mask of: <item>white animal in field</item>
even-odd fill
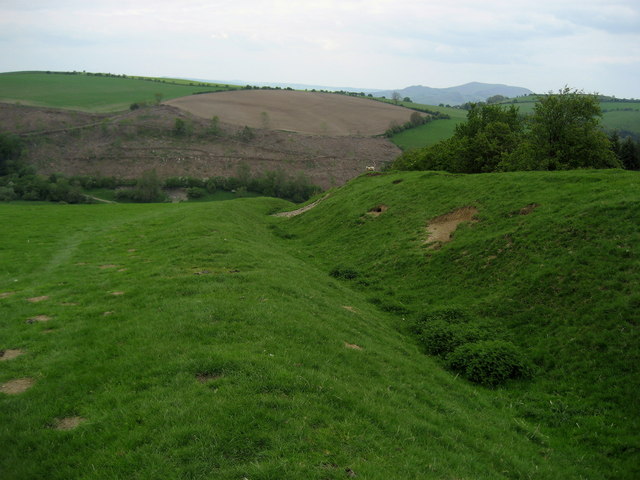
[[[366,166],[366,170],[369,171],[375,171],[375,166]]]

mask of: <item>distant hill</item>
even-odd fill
[[[403,89],[380,91],[373,93],[377,96],[383,96],[390,98],[395,90],[403,97],[410,97],[413,102],[431,105],[437,105],[441,104],[450,105],[459,105],[469,102],[473,102],[484,101],[488,98],[495,95],[502,95],[511,98],[526,95],[533,93],[531,90],[521,87],[517,87],[500,84],[489,84],[476,82],[472,82],[463,85],[444,88],[435,88],[422,86],[420,85],[407,87]]]

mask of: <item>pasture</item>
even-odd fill
[[[178,81],[170,80],[112,77],[80,74],[32,72],[0,73],[0,102],[75,110],[86,112],[103,113],[127,110],[132,103],[143,102],[154,104],[158,100],[175,98],[200,92],[223,89],[227,86],[211,84],[204,86],[168,83]]]
[[[442,478],[634,479],[638,472],[637,435],[638,305],[638,231],[633,220],[638,205],[637,172],[539,172],[469,176],[411,172],[361,177],[330,194],[305,214],[283,219],[270,214],[296,207],[282,200],[258,198],[209,203],[137,205],[0,204],[0,219],[12,229],[1,230],[0,275],[0,437],[0,471],[10,479],[215,478],[243,479]],[[410,327],[418,315],[446,307],[470,312],[497,336],[511,339],[535,364],[534,378],[491,389],[472,384],[445,368],[440,360],[424,354]],[[439,250],[426,247],[429,220],[466,204],[477,208],[476,222],[462,224]]]

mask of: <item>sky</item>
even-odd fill
[[[68,0],[0,0],[0,72],[28,70],[81,71],[233,81],[247,83],[272,82],[374,89],[399,89],[413,85],[449,87],[474,81],[522,86],[541,94],[567,86],[588,92],[640,99],[640,0],[437,0],[230,0],[123,0],[104,1]]]

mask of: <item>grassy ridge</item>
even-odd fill
[[[379,199],[385,176],[357,182],[298,219],[271,218],[266,214],[291,204],[275,199],[251,199],[205,204],[59,206],[55,205],[0,205],[0,219],[12,229],[1,231],[0,292],[14,292],[0,300],[1,349],[22,348],[26,354],[0,364],[0,383],[16,378],[33,377],[36,385],[20,395],[0,395],[0,470],[5,478],[163,478],[340,479],[355,476],[370,479],[409,478],[607,478],[623,478],[617,464],[600,463],[541,431],[537,421],[524,420],[503,393],[474,387],[439,368],[397,329],[398,316],[384,313],[365,298],[371,295],[326,275],[327,254],[348,258],[333,242],[341,238],[353,246],[381,237],[363,237],[372,227],[353,226],[359,208]],[[316,234],[329,251],[312,248],[282,233],[289,228],[309,240]],[[86,419],[75,431],[55,430],[56,419],[74,416]],[[431,186],[415,175],[404,184],[417,192]],[[340,196],[355,192],[365,193],[353,206],[341,205]],[[50,315],[50,322],[25,323],[33,315]],[[381,267],[398,256],[374,258]],[[334,228],[312,234],[308,226]],[[45,295],[50,297],[34,304],[26,299]],[[366,250],[380,255],[382,243]],[[425,256],[418,246],[410,258]],[[397,229],[382,235],[390,242]],[[417,236],[418,225],[406,225]]]
[[[224,88],[224,86],[211,84],[204,87],[184,84],[168,83],[168,80],[156,82],[141,78],[120,78],[101,76],[91,76],[83,74],[47,74],[43,72],[19,72],[0,74],[0,102],[17,102],[37,106],[43,106],[93,112],[113,112],[127,109],[133,102],[155,102],[155,94],[161,94],[163,100]]]
[[[328,271],[338,266],[356,272],[354,282],[375,305],[408,318],[446,306],[462,307],[477,314],[485,325],[517,344],[535,362],[537,373],[528,387],[506,391],[522,417],[545,426],[545,432],[563,440],[602,466],[614,461],[611,478],[632,478],[638,467],[640,410],[635,400],[638,390],[640,299],[636,286],[640,284],[639,175],[635,172],[609,171],[493,174],[471,176],[428,173],[400,173],[356,180],[309,213],[291,220],[285,232],[306,251],[321,259]],[[461,226],[453,242],[433,251],[424,247],[427,220],[464,206],[475,206],[479,211],[477,224]],[[389,208],[377,218],[365,213],[382,204]],[[526,207],[534,208],[527,216],[519,213]]]

